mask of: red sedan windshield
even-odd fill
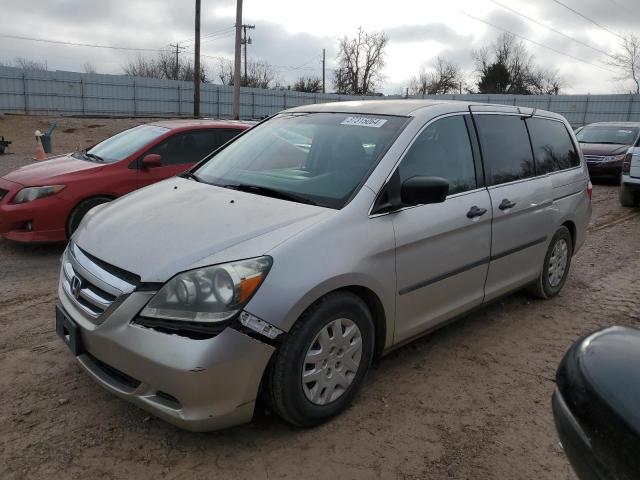
[[[84,152],[90,159],[94,159],[106,163],[111,163],[123,160],[139,149],[168,132],[169,128],[151,125],[142,125],[124,131],[101,142]]]

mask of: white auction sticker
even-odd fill
[[[366,127],[379,128],[383,126],[387,121],[386,119],[375,118],[371,117],[356,117],[350,116],[341,122],[342,125],[362,126]]]

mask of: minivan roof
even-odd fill
[[[400,100],[369,100],[355,101],[335,102],[306,105],[286,110],[289,112],[321,112],[344,113],[354,113],[377,114],[395,115],[410,116],[413,111],[427,107],[450,103],[455,103],[460,104],[469,102],[461,102],[430,100],[425,100],[404,99]]]
[[[393,100],[368,100],[339,102],[305,105],[285,110],[287,112],[318,112],[341,113],[376,114],[387,115],[413,116],[417,111],[431,107],[450,105],[452,111],[468,110],[471,106],[473,110],[480,112],[512,113],[531,114],[534,110],[530,108],[511,105],[491,104],[457,100],[409,99],[395,99]],[[537,114],[548,117],[557,118],[563,118],[561,115],[543,110],[536,110]]]

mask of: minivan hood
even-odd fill
[[[93,162],[76,159],[71,154],[68,154],[24,166],[5,175],[4,179],[26,186],[37,186],[49,184],[56,181],[61,176],[67,174],[81,171],[98,170],[102,169],[104,165]]]
[[[163,282],[180,272],[201,266],[263,255],[275,246],[311,225],[332,214],[335,210],[231,190],[176,177],[145,188],[90,211],[73,238],[79,247],[100,260],[138,275],[146,282]],[[229,248],[230,258],[218,255]]]
[[[603,156],[616,155],[626,153],[629,147],[628,145],[610,144],[601,144],[581,143],[580,146],[582,151],[584,155],[594,155]]]

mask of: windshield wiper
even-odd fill
[[[191,179],[197,182],[204,183],[205,183],[202,179],[195,174],[189,171],[186,171],[179,175],[181,177],[187,179]]]
[[[245,184],[232,184],[230,185],[219,185],[222,187],[256,194],[300,203],[312,205],[319,205],[308,198],[303,197],[287,192],[267,187]]]
[[[104,163],[104,159],[101,157],[95,154],[87,152],[84,152],[84,155],[97,161],[97,162]]]

